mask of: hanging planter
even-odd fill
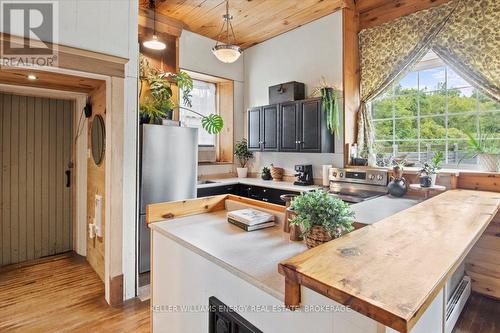
[[[315,88],[313,92],[313,96],[321,95],[321,106],[322,112],[326,112],[326,122],[328,130],[333,134],[338,133],[340,126],[340,118],[338,96],[337,91],[333,85],[329,85],[326,81],[324,77],[322,77],[322,80],[319,86]]]

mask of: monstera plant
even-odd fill
[[[203,128],[210,134],[216,134],[220,132],[224,125],[223,118],[216,114],[204,115],[192,109],[191,94],[193,87],[193,82],[191,77],[185,72],[181,71],[177,73],[164,72],[151,66],[147,58],[140,54],[140,93],[141,99],[140,108],[141,122],[152,123],[161,123],[162,119],[172,119],[172,114],[174,109],[182,109],[193,113],[201,117],[201,123]],[[172,85],[176,85],[182,92],[183,106],[177,105],[173,99],[173,94]],[[146,92],[146,85],[149,89]]]

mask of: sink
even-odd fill
[[[198,182],[197,180],[197,185],[211,184],[216,183],[217,183],[217,182],[209,180],[199,180]]]

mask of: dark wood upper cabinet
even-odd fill
[[[321,152],[321,114],[320,101],[318,100],[302,101],[299,106],[299,121],[300,125],[299,128],[300,134],[299,141],[299,150],[305,152]]]
[[[248,145],[249,149],[254,150],[260,150],[261,148],[261,109],[262,108],[259,107],[248,110]]]
[[[280,121],[279,125],[280,129],[279,143],[280,151],[285,152],[295,152],[299,150],[298,138],[299,122],[299,104],[294,102],[288,102],[280,105]]]
[[[278,134],[279,130],[278,123],[279,116],[278,111],[278,105],[269,105],[261,108],[261,132],[260,136],[262,140],[261,141],[263,151],[278,151]]]
[[[321,100],[317,98],[253,108],[248,110],[248,127],[249,149],[261,151],[296,152],[319,153],[334,153],[334,137],[327,128],[326,123],[326,115],[321,109]]]

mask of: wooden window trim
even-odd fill
[[[234,81],[228,79],[182,69],[183,71],[188,73],[193,79],[216,84],[216,94],[217,112],[224,120],[224,126],[221,132],[216,137],[216,162],[210,163],[204,162],[200,162],[199,165],[216,164],[233,164],[234,134]]]

